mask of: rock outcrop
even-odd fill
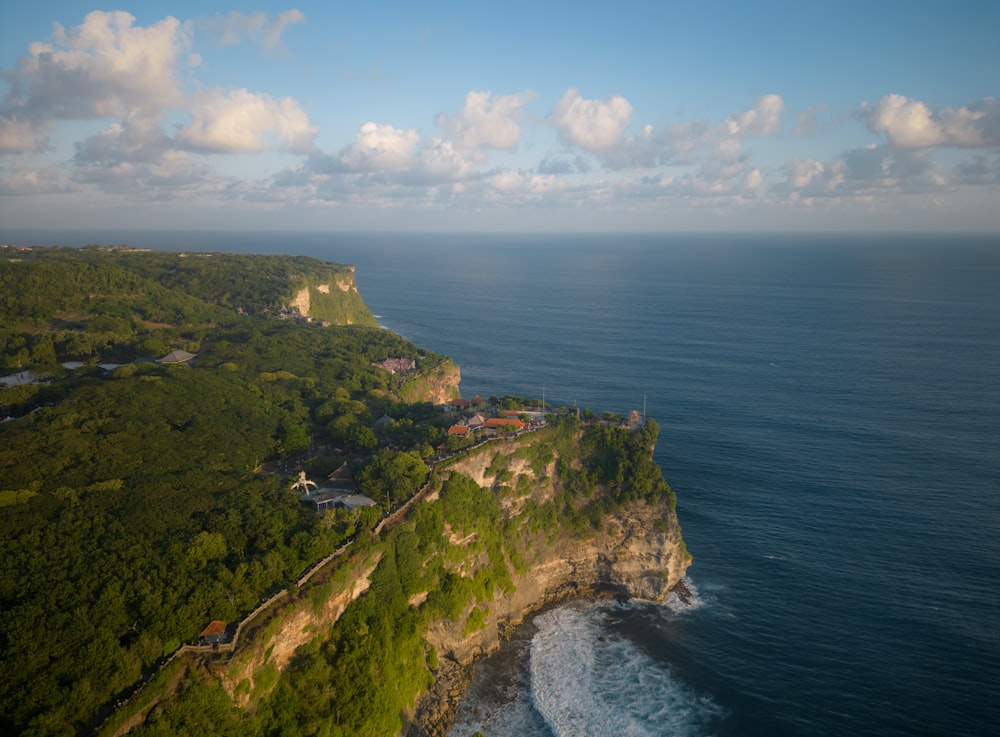
[[[454,711],[466,685],[466,667],[475,660],[497,649],[506,635],[529,615],[547,605],[578,596],[609,595],[660,601],[681,581],[691,561],[684,545],[674,511],[668,500],[652,505],[640,500],[630,503],[617,513],[603,519],[600,529],[584,538],[539,532],[532,546],[533,560],[528,571],[514,577],[514,591],[490,601],[485,627],[471,633],[463,632],[462,622],[436,622],[425,635],[443,658],[437,683],[418,703],[407,737],[442,737],[447,731]],[[461,472],[484,483],[485,464],[492,456],[486,453],[460,463]],[[536,480],[535,493],[543,496],[552,492],[549,474],[546,479]]]
[[[275,684],[274,674],[282,672],[287,668],[297,648],[313,640],[336,622],[350,603],[368,590],[371,574],[382,557],[377,552],[364,557],[348,559],[345,568],[349,570],[342,585],[334,586],[318,583],[314,590],[321,596],[312,596],[307,599],[297,599],[273,612],[271,617],[260,624],[258,633],[248,636],[254,640],[252,647],[242,648],[229,661],[210,664],[209,668],[236,703],[244,708],[249,705],[252,693],[255,700],[264,697]]]
[[[448,551],[445,569],[471,580],[482,566],[495,565],[478,537],[499,534],[502,528],[518,538],[505,538],[501,545],[520,556],[505,563],[511,577],[508,583],[487,588],[486,599],[470,597],[457,617],[425,621],[420,634],[435,655],[434,684],[419,698],[408,716],[407,737],[443,737],[466,685],[467,665],[498,648],[514,627],[532,613],[549,604],[577,596],[610,595],[661,601],[682,580],[690,560],[682,540],[668,487],[655,503],[638,499],[620,504],[593,524],[571,526],[552,512],[556,498],[565,500],[567,466],[581,473],[585,459],[580,450],[582,430],[565,434],[530,433],[517,439],[492,442],[434,470],[436,477],[411,504],[448,504],[449,478],[457,474],[465,485],[472,478],[500,512],[490,527],[469,528],[469,518],[453,527],[447,512],[443,518],[443,540]],[[229,659],[206,664],[235,702],[248,711],[265,698],[291,661],[296,648],[327,637],[345,609],[366,592],[379,561],[392,546],[393,526],[407,526],[412,509],[382,532],[381,542],[373,537],[357,554],[342,557],[248,635],[246,645]],[[419,610],[428,600],[427,590],[411,594],[408,605]],[[549,522],[541,522],[527,509],[550,509]],[[610,496],[613,490],[597,488],[593,493]],[[566,449],[563,457],[550,443]]]
[[[357,289],[353,266],[327,265],[328,272],[299,276],[295,279],[294,290],[287,303],[288,308],[295,311],[304,318],[309,318],[334,325],[360,325],[375,327],[377,322],[363,301]]]

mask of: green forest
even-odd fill
[[[289,669],[272,680],[261,679],[252,695],[253,709],[238,708],[210,671],[193,667],[184,673],[171,697],[153,708],[143,723],[128,734],[145,737],[191,734],[200,730],[213,735],[367,737],[403,734],[416,699],[436,678],[442,657],[428,641],[425,633],[436,622],[456,622],[466,634],[481,628],[494,600],[514,589],[513,575],[528,573],[540,549],[564,536],[589,537],[611,507],[642,499],[654,503],[673,503],[673,494],[658,473],[650,475],[649,444],[657,439],[655,423],[638,433],[598,424],[584,425],[570,415],[555,417],[547,428],[530,434],[492,455],[489,472],[498,482],[487,489],[443,463],[436,470],[437,499],[417,505],[404,524],[384,532],[379,538],[363,537],[363,548],[345,566],[368,555],[379,557],[367,593],[350,605],[329,631],[298,649]],[[522,505],[516,513],[510,513],[512,499],[532,497],[532,477],[509,470],[525,460],[537,475],[552,467],[559,494],[554,498]],[[332,594],[330,585],[299,593],[312,602]],[[596,456],[591,450],[610,439],[610,446]],[[608,476],[622,485],[609,495]],[[456,547],[456,537],[467,541]]]
[[[465,633],[482,629],[492,601],[512,588],[514,576],[528,571],[540,541],[593,534],[604,516],[631,502],[674,502],[651,455],[658,429],[652,421],[633,433],[593,416],[550,415],[548,426],[509,443],[488,462],[492,488],[482,488],[440,459],[428,475],[452,419],[430,404],[401,402],[401,379],[374,365],[390,357],[415,358],[417,380],[452,364],[377,326],[355,292],[332,289],[328,315],[348,315],[340,322],[281,319],[284,304],[304,286],[354,276],[349,268],[305,258],[152,253],[89,247],[0,253],[0,377],[29,371],[35,382],[0,387],[0,635],[0,733],[26,735],[108,734],[132,712],[117,709],[147,677],[154,678],[130,705],[156,702],[130,732],[137,735],[392,735],[404,730],[406,713],[436,676],[440,657],[424,636],[432,621],[457,622]],[[208,670],[175,661],[162,672],[159,665],[212,620],[237,621],[278,590],[318,606],[361,560],[376,560],[367,592],[350,605],[329,632],[298,649],[287,671],[262,673],[246,691],[254,708],[241,709]],[[319,514],[290,487],[299,469],[318,477],[350,466],[359,490],[378,502],[376,507]],[[429,481],[436,495],[377,536],[372,532],[383,515],[408,500]],[[335,559],[332,577],[299,592],[297,578],[347,541],[351,555]],[[531,480],[551,477],[554,497],[534,499]],[[173,366],[154,360],[180,348],[195,357]],[[524,400],[505,396],[495,405],[524,407]],[[531,476],[511,470],[528,464]]]
[[[320,518],[292,492],[282,474],[257,472],[266,464],[308,462],[310,471],[327,471],[378,446],[370,422],[385,413],[429,425],[410,447],[383,452],[381,472],[367,473],[374,485],[398,465],[410,470],[445,431],[426,420],[434,415],[427,406],[400,404],[392,394],[392,376],[372,363],[399,356],[416,358],[419,371],[429,371],[447,361],[377,327],[363,303],[349,304],[355,325],[323,327],[273,316],[305,279],[317,282],[351,272],[345,267],[304,258],[146,253],[85,249],[37,249],[0,260],[0,374],[31,370],[38,383],[0,387],[0,489],[0,732],[11,734],[75,734],[162,657],[193,638],[210,619],[234,620],[335,548],[355,527],[357,521]],[[167,366],[152,361],[178,348],[197,354],[187,365]],[[83,364],[68,371],[64,362]]]

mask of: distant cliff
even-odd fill
[[[110,310],[124,322],[117,326],[119,332],[168,325],[225,321],[227,311],[256,316],[272,315],[309,318],[334,325],[378,326],[357,291],[353,267],[302,256],[207,253],[177,253],[91,246],[84,248],[39,247],[17,252],[14,258],[0,259],[0,293],[4,294],[4,309],[12,310],[11,318],[57,319],[81,322]]]
[[[317,262],[316,268],[307,273],[291,275],[290,283],[291,291],[288,307],[297,311],[301,316],[319,321],[336,325],[362,325],[372,327],[378,326],[376,320],[363,301],[357,289],[353,266],[342,266]]]

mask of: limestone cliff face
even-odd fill
[[[297,648],[323,635],[337,621],[349,604],[368,590],[372,572],[378,564],[381,556],[377,551],[362,558],[345,559],[343,570],[347,572],[342,582],[314,585],[311,596],[295,599],[271,612],[270,617],[256,626],[256,631],[247,634],[248,645],[239,649],[231,660],[213,662],[208,666],[235,703],[244,708],[267,695],[276,683],[276,676],[287,668]]]
[[[529,614],[550,603],[581,595],[608,593],[661,602],[683,577],[690,562],[685,553],[676,527],[663,528],[664,517],[672,514],[666,505],[653,507],[637,502],[622,513],[607,520],[603,530],[588,540],[558,540],[552,543],[540,543],[528,572],[515,578],[516,591],[491,601],[485,628],[464,636],[461,623],[437,622],[428,633],[426,638],[444,655],[463,665],[497,648],[505,631],[522,621]]]
[[[532,543],[529,570],[514,576],[515,591],[492,600],[484,629],[463,636],[461,624],[438,622],[427,635],[439,652],[463,664],[498,647],[504,631],[546,604],[578,595],[607,593],[661,602],[684,576],[691,560],[684,545],[674,511],[666,500],[654,505],[639,500],[626,506],[616,514],[603,519],[600,529],[582,538],[569,536],[558,531],[539,531]],[[490,486],[485,469],[493,456],[487,453],[471,457],[456,465],[453,469],[474,479],[482,486]],[[554,460],[543,477],[534,479],[532,497],[537,501],[553,494]],[[532,474],[527,462],[515,462],[508,467],[513,474]]]
[[[532,613],[549,604],[581,595],[612,594],[661,602],[681,580],[691,562],[671,503],[667,500],[653,505],[638,500],[602,520],[601,528],[584,537],[576,537],[563,530],[543,530],[536,534],[530,546],[528,570],[514,576],[514,591],[496,597],[488,604],[484,627],[469,634],[463,626],[464,616],[458,622],[436,621],[424,635],[443,656],[435,685],[418,701],[405,737],[445,737],[466,684],[467,664],[497,649],[505,635]],[[555,494],[555,460],[539,475],[513,452],[507,468],[512,476],[533,475],[531,501],[538,503]],[[491,480],[487,466],[496,458],[496,450],[474,455],[452,466],[453,470],[473,478],[480,486],[496,488],[497,482]],[[507,514],[512,514],[529,499],[509,500]]]
[[[298,278],[287,306],[304,317],[336,325],[361,325],[375,327],[377,322],[363,301],[357,289],[353,266],[342,266],[327,273],[320,273]]]
[[[659,502],[633,501],[602,517],[597,527],[571,528],[555,515],[542,524],[531,510],[554,507],[551,503],[565,493],[566,464],[583,469],[579,448],[582,431],[559,436],[542,431],[511,440],[491,442],[434,471],[438,478],[413,500],[413,505],[448,504],[448,478],[456,474],[472,479],[497,502],[502,525],[471,530],[444,514],[442,539],[446,542],[445,570],[471,578],[490,558],[477,536],[499,533],[509,522],[522,521],[508,541],[514,542],[521,560],[507,562],[511,585],[494,587],[491,599],[465,602],[464,610],[454,619],[434,619],[421,626],[421,635],[438,655],[434,686],[420,697],[408,717],[407,737],[438,737],[446,734],[469,662],[498,648],[511,628],[545,605],[575,596],[603,593],[660,601],[681,581],[690,562],[668,493]],[[208,667],[237,704],[251,711],[270,692],[300,646],[327,638],[345,609],[368,589],[372,574],[388,549],[396,526],[407,526],[410,513],[404,510],[385,521],[381,542],[373,538],[361,551],[336,557],[333,563],[245,636],[246,643],[229,659],[208,663]],[[411,595],[408,605],[420,609],[428,599],[428,590]],[[469,627],[474,609],[478,625]]]

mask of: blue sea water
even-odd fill
[[[655,457],[678,496],[678,513],[694,562],[688,573],[695,603],[571,604],[544,612],[522,627],[507,648],[482,663],[451,735],[466,737],[478,729],[490,737],[586,735],[956,735],[995,735],[1000,713],[1000,237],[899,236],[457,236],[187,233],[77,234],[0,234],[16,243],[120,243],[173,249],[300,253],[355,264],[361,294],[386,327],[461,364],[464,395],[520,395],[622,413],[642,408],[662,426]]]

